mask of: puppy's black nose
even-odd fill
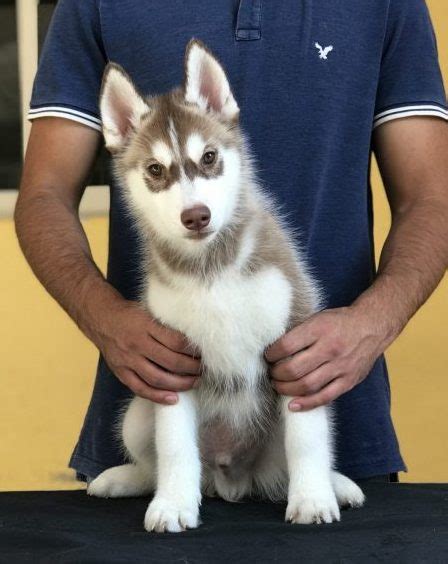
[[[202,205],[200,206],[195,206],[191,208],[184,210],[181,214],[181,222],[187,229],[192,230],[199,231],[204,228],[210,223],[211,213],[208,207]]]

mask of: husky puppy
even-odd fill
[[[319,291],[296,247],[293,238],[275,212],[274,205],[258,186],[246,141],[238,123],[239,110],[222,66],[202,42],[191,40],[186,49],[184,86],[161,96],[143,98],[121,66],[109,64],[104,75],[100,104],[106,146],[114,154],[115,172],[124,190],[124,197],[141,235],[145,265],[145,283],[141,299],[150,313],[162,323],[185,334],[200,352],[203,369],[199,387],[180,394],[176,405],[159,405],[138,397],[131,401],[122,421],[121,433],[130,463],[106,470],[88,485],[88,494],[103,497],[140,496],[156,490],[143,521],[146,530],[177,532],[198,526],[201,493],[235,501],[249,494],[274,500],[287,499],[286,520],[296,523],[331,522],[340,519],[339,505],[361,506],[365,498],[357,485],[332,469],[331,423],[328,408],[322,407],[306,412],[289,412],[287,405],[291,398],[276,396],[270,383],[264,353],[267,346],[319,309]]]

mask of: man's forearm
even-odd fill
[[[15,213],[16,230],[22,250],[34,272],[43,285],[84,332],[89,332],[89,328],[95,324],[96,309],[118,298],[118,292],[106,282],[102,274],[94,262],[86,236],[75,210],[69,207],[56,195],[42,192],[23,201],[19,198]]]
[[[384,331],[385,347],[395,339],[413,315],[432,293],[444,275],[448,260],[448,228],[447,205],[442,201],[422,199],[411,204],[407,209],[395,213],[390,231],[382,251],[377,276],[371,287],[367,290],[354,302],[353,306],[360,311],[365,311],[367,315],[373,315]]]

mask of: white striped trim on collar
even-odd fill
[[[60,106],[42,106],[42,107],[30,109],[27,116],[28,120],[32,120],[41,117],[59,117],[69,119],[89,126],[98,131],[102,132],[101,120],[91,115],[72,108]]]
[[[380,125],[389,121],[405,117],[418,116],[430,116],[439,117],[448,121],[448,110],[440,106],[433,104],[417,104],[415,105],[409,105],[393,108],[379,113],[375,115],[373,123],[373,130]]]

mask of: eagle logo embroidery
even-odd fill
[[[318,43],[316,41],[315,46],[319,51],[319,58],[325,60],[327,60],[328,57],[327,57],[329,53],[333,50],[333,46],[331,45],[324,48]]]

